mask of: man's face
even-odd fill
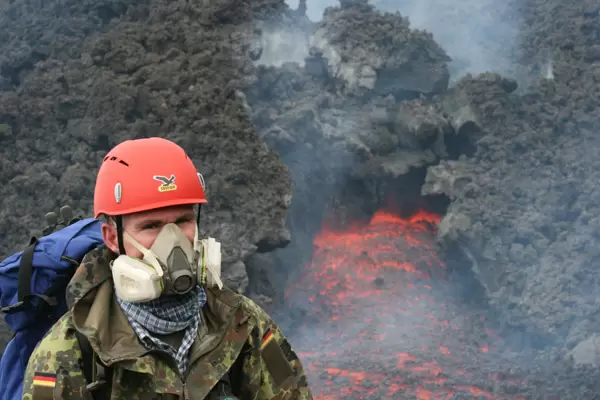
[[[150,249],[163,226],[168,223],[176,223],[192,244],[194,239],[196,222],[196,216],[192,205],[167,207],[148,211],[125,215],[123,218],[123,227],[126,232],[145,248]],[[116,226],[112,224],[103,224],[102,231],[105,244],[113,251],[118,254],[119,250]],[[130,243],[124,239],[124,246],[127,255],[135,257],[142,258],[143,254]]]

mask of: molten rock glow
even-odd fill
[[[449,279],[442,261],[438,259],[432,247],[438,216],[421,212],[405,220],[389,213],[377,212],[367,226],[356,225],[344,232],[335,232],[325,227],[313,240],[316,247],[312,261],[306,268],[302,279],[289,288],[286,295],[290,304],[305,306],[307,316],[291,334],[296,348],[308,371],[311,386],[319,400],[348,399],[516,399],[520,382],[499,371],[501,363],[507,371],[507,361],[497,349],[504,347],[486,326],[486,319],[471,306],[465,305],[455,289],[457,285]]]

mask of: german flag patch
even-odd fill
[[[283,386],[288,380],[294,376],[294,371],[275,337],[273,330],[270,327],[263,336],[260,346],[261,356],[274,382],[278,386]]]
[[[35,400],[43,400],[50,399],[50,400],[54,398],[53,394],[56,383],[56,374],[36,372],[33,379],[33,389],[32,398]]]
[[[273,333],[271,329],[272,328],[269,328],[264,335],[261,341],[261,350],[263,350],[270,342],[270,341],[274,339]]]

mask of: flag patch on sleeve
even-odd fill
[[[270,342],[274,338],[272,330],[271,331],[270,327],[264,335],[261,341],[261,350],[265,348]]]
[[[56,374],[44,373],[36,373],[34,376],[33,382],[35,386],[54,387],[56,384]]]
[[[278,342],[272,329],[270,327],[263,336],[260,346],[260,351],[264,362],[274,382],[277,387],[282,387],[294,377],[294,371],[282,350]]]
[[[53,394],[56,383],[56,374],[36,372],[33,379],[33,389],[32,398],[35,400],[39,400],[52,399],[54,398]]]

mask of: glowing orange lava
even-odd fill
[[[316,249],[311,263],[307,265],[303,277],[285,292],[290,303],[304,303],[309,314],[322,321],[313,326],[306,326],[305,340],[294,343],[299,355],[306,366],[311,384],[318,400],[357,399],[417,399],[421,400],[452,399],[459,393],[463,398],[494,399],[516,398],[499,393],[495,379],[467,360],[485,356],[492,347],[494,338],[485,327],[485,318],[464,314],[451,296],[440,295],[437,283],[445,281],[445,267],[432,247],[439,216],[420,211],[406,220],[382,210],[375,214],[368,224],[355,226],[344,232],[336,232],[326,227],[313,239]]]

